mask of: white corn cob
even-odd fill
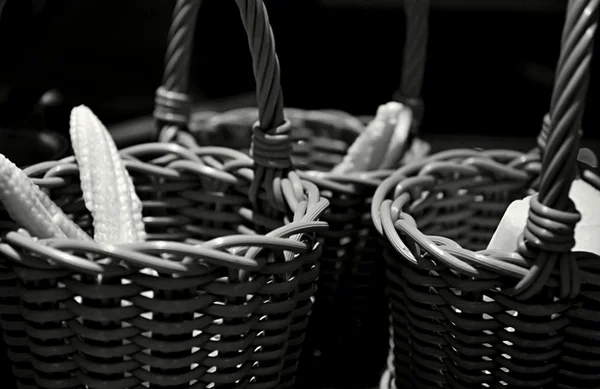
[[[407,106],[392,101],[388,106],[391,104],[391,108],[392,114],[390,115],[388,124],[391,128],[392,134],[386,151],[378,166],[371,169],[388,169],[397,167],[398,162],[401,160],[410,131],[413,117],[412,110]]]
[[[41,203],[51,215],[54,222],[64,233],[69,239],[86,240],[94,240],[89,235],[70,219],[63,212],[45,193],[38,188],[37,195],[38,198]]]
[[[0,153],[0,198],[10,216],[21,226],[26,229],[34,236],[41,238],[66,238],[90,240],[92,239],[64,214],[60,208],[36,185],[32,181],[25,173]]]
[[[410,109],[399,103],[395,102],[390,102],[379,107],[376,116],[354,142],[348,151],[342,162],[333,169],[333,173],[345,173],[370,171],[379,168],[382,163],[389,165],[394,158],[398,159],[408,135],[406,124],[408,120],[408,129],[410,126],[410,121],[412,117]]]
[[[131,178],[126,170],[111,136],[105,127],[91,110],[83,105],[72,109],[70,121],[70,134],[75,157],[79,166],[81,186],[86,207],[92,214],[95,234],[94,238],[97,242],[114,244],[139,242],[145,240],[146,235],[142,217],[142,208],[141,203],[135,191]]]
[[[119,188],[124,189],[124,193],[120,193],[122,199],[127,201],[126,205],[128,212],[125,216],[131,218],[126,221],[130,227],[133,238],[132,242],[138,242],[145,241],[146,237],[145,225],[143,221],[142,204],[137,194],[131,177],[125,166],[111,135],[104,125],[98,121],[102,127],[104,139],[110,151],[116,171],[115,172],[119,181]]]

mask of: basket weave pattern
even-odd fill
[[[414,243],[413,250],[418,250],[418,267],[397,259],[397,254],[385,252],[393,330],[395,366],[411,366],[409,374],[406,369],[396,369],[396,387],[433,387],[442,384],[452,387],[466,387],[471,381],[485,383],[502,373],[503,361],[510,368],[523,364],[524,375],[535,374],[542,379],[548,371],[535,369],[530,360],[537,352],[527,349],[528,342],[535,340],[536,333],[516,331],[526,329],[528,322],[538,323],[541,337],[547,337],[552,323],[550,315],[535,315],[530,320],[525,316],[513,317],[505,312],[519,312],[522,316],[534,313],[518,306],[518,302],[494,290],[510,283],[510,279],[503,281],[497,277],[475,281],[440,264],[436,265],[435,258]],[[436,170],[433,164],[415,167],[413,174],[408,173],[409,181],[415,183],[414,195],[417,200],[406,203],[405,208],[421,233],[431,238],[439,249],[455,253],[452,248],[469,247],[475,250],[484,249],[503,213],[510,202],[527,194],[527,185],[532,179],[529,174],[521,174],[521,180],[498,180],[498,170],[491,172],[478,169],[468,161],[488,160],[490,156],[476,151],[466,153],[461,157],[456,153],[438,164]],[[511,347],[525,347],[524,362],[515,355],[504,360],[502,350]],[[538,368],[547,365],[548,358],[539,360]],[[459,164],[464,167],[465,175],[453,168]],[[422,196],[422,188],[416,185],[429,182]],[[514,385],[519,383],[508,379],[507,384]],[[511,169],[516,173],[525,173],[520,169]],[[505,162],[509,159],[498,153]]]
[[[18,297],[0,312],[2,320],[19,304],[11,323],[26,330],[12,337],[26,347],[11,355],[16,369],[22,359],[31,362],[18,377],[22,387],[60,388],[203,388],[207,387],[292,388],[318,276],[321,247],[313,235],[328,225],[317,221],[329,205],[316,186],[291,171],[289,124],[284,117],[278,63],[266,10],[261,0],[237,0],[252,53],[258,100],[258,122],[252,126],[254,159],[229,148],[199,147],[193,142],[167,143],[172,140],[191,139],[184,131],[189,118],[191,99],[186,95],[188,76],[179,69],[189,67],[193,26],[201,2],[193,0],[176,1],[163,83],[157,92],[155,113],[161,142],[136,145],[121,151],[143,206],[144,221],[148,235],[148,242],[116,246],[63,240],[36,241],[25,231],[9,232],[0,244],[0,253],[18,278]],[[92,234],[93,227],[80,191],[78,166],[72,156],[63,160],[41,163],[25,170],[39,186],[48,190],[52,199],[82,227]]]
[[[33,388],[32,371],[27,344],[27,335],[25,331],[23,318],[20,308],[20,301],[18,285],[18,277],[14,272],[10,263],[6,263],[5,259],[0,257],[0,326],[7,352],[8,358],[12,363],[12,371],[15,378],[22,388]]]
[[[250,201],[240,191],[236,202],[232,192],[215,189],[233,187],[222,180],[228,175],[199,175],[198,168],[188,158],[204,153],[200,148],[196,154],[174,145],[155,144],[134,147],[123,152],[144,207],[144,219],[148,228],[149,240],[160,240],[155,246],[150,242],[124,247],[104,247],[105,252],[58,241],[50,247],[72,249],[83,257],[88,253],[100,258],[103,274],[81,274],[38,260],[34,252],[41,246],[22,236],[28,245],[17,253],[4,243],[1,251],[20,264],[14,267],[19,279],[21,305],[37,386],[45,388],[74,388],[84,384],[90,387],[134,387],[144,381],[158,387],[192,387],[213,383],[219,386],[230,384],[253,387],[285,387],[292,382],[318,272],[319,247],[306,251],[312,244],[308,234],[294,251],[301,251],[292,260],[281,262],[283,246],[271,246],[265,238],[255,237],[253,245],[266,248],[254,260],[229,254],[229,260],[206,260],[189,245],[172,245],[175,241],[201,242],[228,230],[228,236],[240,229],[251,229],[254,222],[251,212],[242,210]],[[90,217],[82,202],[76,165],[64,161],[33,168],[28,172],[45,177],[37,180],[38,185],[49,188],[52,196],[82,227],[91,228]],[[135,258],[131,252],[168,255],[170,259],[161,262],[186,266],[184,271],[157,268],[158,272],[124,265],[118,260]],[[226,248],[247,246],[252,239],[243,237],[238,243],[226,243],[227,238],[198,245],[227,253]],[[262,217],[258,222],[273,229],[282,226],[281,222]],[[306,203],[297,208],[296,219],[301,218],[307,210]],[[12,232],[7,238],[13,247],[20,247]],[[246,269],[244,278],[240,278],[237,268]],[[313,188],[311,195],[318,195],[318,190]]]
[[[381,240],[371,223],[369,197],[383,174],[379,171],[372,174],[354,175],[354,177],[333,176],[327,173],[342,160],[351,144],[362,130],[362,123],[353,117],[326,111],[306,111],[295,109],[285,109],[286,116],[294,128],[292,161],[300,176],[317,184],[321,190],[322,195],[330,201],[330,207],[323,217],[330,227],[318,235],[323,248],[316,298],[302,364],[303,377],[314,374],[323,377],[336,377],[331,383],[322,382],[316,383],[302,381],[304,385],[340,385],[340,376],[351,363],[364,367],[366,362],[360,356],[366,353],[373,355],[369,362],[372,371],[378,371],[383,364],[386,347],[385,303],[382,297],[385,275],[378,254]],[[228,144],[239,150],[247,150],[250,142],[243,129],[249,126],[257,119],[256,109],[236,109],[206,119],[194,135],[200,144],[223,145]],[[357,377],[347,378],[356,381]]]
[[[418,265],[399,259],[394,250],[385,251],[390,304],[393,327],[393,346],[395,387],[436,387],[441,384],[453,388],[464,388],[501,382],[513,387],[530,387],[534,382],[543,387],[557,381],[572,385],[563,387],[591,388],[598,384],[594,365],[587,361],[598,359],[598,354],[589,344],[600,335],[594,323],[596,301],[593,297],[598,289],[597,257],[580,253],[578,259],[584,283],[579,299],[572,301],[555,301],[559,274],[552,277],[548,287],[537,297],[524,301],[502,292],[514,285],[514,274],[491,274],[494,264],[482,265],[482,276],[475,279],[440,264],[430,246],[422,246],[422,240],[409,234],[400,234],[408,250],[415,254]],[[396,225],[416,223],[416,228],[442,252],[448,253],[468,263],[480,265],[486,258],[483,253],[469,252],[460,247],[484,248],[481,240],[491,238],[490,226],[496,226],[502,216],[502,207],[506,208],[511,201],[529,194],[527,185],[535,176],[535,161],[516,169],[505,161],[501,166],[522,176],[521,180],[500,180],[488,170],[477,169],[477,181],[472,180],[474,169],[465,177],[455,171],[457,160],[465,167],[473,167],[476,160],[489,161],[490,153],[483,152],[461,159],[447,158],[434,169],[433,164],[420,166],[408,174],[402,189],[396,192],[407,213],[398,217]],[[504,259],[520,266],[526,264],[513,255]],[[428,189],[420,195],[421,189],[410,184],[426,183]]]
[[[365,387],[373,385],[385,361],[384,356],[387,345],[386,303],[384,297],[385,274],[381,256],[382,239],[373,228],[370,218],[370,203],[375,187],[390,172],[378,171],[367,174],[335,175],[329,173],[341,160],[364,126],[350,115],[341,112],[288,110],[286,116],[294,127],[294,148],[292,160],[302,177],[317,184],[332,204],[324,217],[331,227],[320,235],[324,249],[315,305],[302,366],[302,385],[308,387],[349,386]],[[427,47],[429,0],[406,0],[405,7],[407,21],[401,84],[393,97],[413,110],[412,136],[417,135],[423,114],[421,96]],[[200,144],[225,145],[247,152],[250,140],[243,129],[255,120],[256,113],[246,109],[238,109],[203,119],[194,134]],[[347,374],[360,369],[361,374]],[[366,361],[364,355],[370,356]]]
[[[600,191],[599,173],[577,162],[583,102],[587,90],[592,44],[597,22],[599,2],[595,0],[570,0],[550,110],[536,149],[527,154],[508,150],[449,150],[401,168],[381,184],[373,199],[372,220],[391,245],[385,255],[391,318],[391,354],[387,372],[380,383],[383,388],[484,388],[497,387],[520,388],[596,388],[600,386],[600,351],[595,345],[600,337],[597,325],[600,278],[599,257],[594,254],[574,251],[574,228],[581,217],[569,197],[570,184],[577,176]],[[527,224],[518,242],[517,252],[498,252],[485,249],[509,203],[532,194]]]

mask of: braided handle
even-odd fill
[[[162,86],[157,89],[154,116],[161,125],[187,125],[190,114],[189,107],[190,99],[187,93],[189,81],[191,59],[193,47],[193,37],[199,9],[203,0],[177,0],[173,13],[172,23],[168,35],[168,45],[165,58],[165,68]],[[254,75],[256,80],[260,128],[265,129],[265,132],[274,131],[285,122],[283,110],[283,97],[280,81],[280,70],[277,56],[275,52],[275,43],[266,8],[261,0],[236,0],[247,34],[253,60]]]
[[[417,131],[423,117],[424,109],[421,94],[425,69],[427,46],[429,27],[429,18],[430,0],[404,0],[404,4],[406,21],[406,35],[403,56],[403,63],[401,75],[401,84],[393,96],[394,100],[406,105],[410,106],[413,111],[414,119],[413,132]]]
[[[275,43],[266,8],[262,0],[236,0],[247,35],[252,56],[258,105],[259,120],[253,127],[252,155],[254,160],[254,177],[250,190],[250,198],[257,207],[259,194],[264,189],[268,198],[273,198],[273,180],[277,180],[285,176],[291,167],[292,140],[289,134],[290,126],[284,116],[279,63],[275,50]],[[160,132],[160,140],[169,141],[174,138],[178,131],[187,126],[190,115],[191,100],[187,93],[194,29],[201,0],[177,0],[173,13],[173,19],[169,34],[169,43],[166,56],[163,84],[156,92],[156,107],[154,113]]]
[[[550,112],[544,120],[544,127],[538,141],[543,149],[542,166],[539,193],[533,197],[526,227],[519,244],[519,252],[524,256],[536,260],[528,275],[516,287],[516,292],[529,296],[537,293],[546,283],[553,267],[559,265],[562,278],[562,297],[573,297],[578,293],[579,283],[575,258],[571,251],[575,244],[574,235],[575,224],[582,218],[569,198],[570,187],[576,176],[580,131],[584,107],[584,102],[588,87],[594,37],[598,20],[598,8],[600,0],[570,0],[567,7],[567,14],[562,36],[560,57],[557,68],[551,103]]]
[[[154,116],[158,124],[159,136],[163,141],[169,141],[165,137],[167,132],[172,132],[176,129],[186,127],[191,113],[191,99],[187,93],[189,84],[190,65],[193,47],[193,38],[199,9],[202,4],[202,0],[177,0],[173,10],[172,22],[168,34],[168,44],[165,57],[165,67],[162,84],[156,91]]]
[[[262,0],[236,0],[247,35],[252,56],[258,105],[259,121],[253,126],[251,154],[254,160],[254,177],[249,192],[250,198],[256,208],[261,206],[258,202],[259,192],[264,189],[267,198],[273,198],[273,180],[277,181],[286,176],[288,171],[291,167],[292,141],[289,133],[291,128],[289,122],[285,119],[283,109],[283,95],[281,90],[279,61],[275,51],[275,43],[266,8]],[[263,211],[271,214],[273,209]]]

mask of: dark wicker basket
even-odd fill
[[[260,122],[253,127],[255,158],[225,147],[187,147],[167,142],[140,144],[120,151],[142,203],[148,241],[134,244],[110,245],[59,239],[36,240],[6,221],[2,226],[11,229],[0,242],[2,291],[0,316],[19,387],[48,389],[99,388],[292,388],[311,309],[322,248],[313,235],[328,225],[317,220],[329,205],[315,185],[302,179],[291,169],[289,125],[284,119],[277,61],[266,10],[261,0],[237,0],[253,54],[259,97]],[[91,217],[82,199],[78,167],[73,156],[59,161],[44,162],[25,170],[82,228],[92,232]],[[158,107],[162,139],[183,132],[188,114],[183,79],[171,80],[167,63],[167,81],[160,90]],[[177,1],[175,13],[194,18],[199,1]],[[264,72],[259,63],[275,64]],[[266,35],[257,36],[256,27]]]
[[[600,256],[585,252],[574,252],[574,229],[581,216],[569,198],[571,183],[576,175],[600,191],[600,179],[597,172],[577,160],[582,112],[588,81],[593,39],[598,19],[598,0],[570,0],[550,111],[536,149],[529,153],[507,150],[486,151],[462,149],[445,151],[399,169],[379,186],[373,199],[372,214],[375,225],[388,242],[384,255],[386,261],[391,333],[388,370],[381,379],[381,388],[449,388],[456,389],[479,388],[600,388],[600,341],[598,293],[600,289]],[[486,249],[509,203],[533,193],[526,229],[518,242],[517,252],[499,252]]]
[[[383,290],[384,281],[383,264],[376,260],[377,238],[368,217],[369,205],[367,200],[382,176],[381,172],[350,177],[318,177],[300,173],[303,178],[317,183],[322,190],[322,195],[330,200],[331,204],[327,213],[323,216],[331,228],[318,235],[324,247],[320,270],[316,300],[300,369],[299,387],[347,387],[351,385],[368,387],[375,382],[382,368],[387,347],[387,328]],[[295,145],[292,160],[296,168],[316,172],[327,172],[339,163],[362,128],[362,124],[357,119],[321,111],[304,111],[292,109],[286,111],[286,116],[294,127]],[[237,109],[208,119],[200,131],[195,134],[201,144],[233,144],[242,150],[249,142],[249,138],[240,136],[245,128],[256,120],[256,109]],[[360,365],[362,370],[359,374],[352,376],[345,375],[344,370],[351,362]]]
[[[301,177],[318,185],[322,190],[322,195],[331,201],[330,209],[322,218],[330,224],[330,229],[319,236],[324,248],[316,299],[298,379],[299,386],[313,389],[321,387],[370,387],[375,385],[384,366],[388,335],[387,314],[384,293],[385,275],[380,253],[380,236],[373,227],[370,216],[370,200],[377,185],[390,171],[348,174],[331,174],[331,170],[339,163],[364,127],[364,123],[348,114],[338,111],[287,109],[286,115],[294,129],[294,147],[292,160]],[[411,136],[415,139],[423,113],[423,108],[420,96],[426,52],[429,0],[406,0],[407,31],[401,87],[394,95],[394,99],[413,108],[415,120]],[[216,115],[201,113],[189,126],[198,143],[204,145],[223,145],[247,152],[251,140],[246,130],[259,117],[255,108],[234,109]],[[415,160],[408,155],[402,162]],[[184,74],[188,69],[180,68]]]

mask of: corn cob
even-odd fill
[[[385,153],[382,159],[377,166],[371,169],[388,169],[396,167],[396,165],[402,158],[403,152],[405,152],[406,146],[412,123],[413,115],[412,110],[408,107],[396,102],[391,102],[387,104],[392,113],[388,120],[388,124],[391,128],[391,137]]]
[[[408,107],[396,102],[390,102],[379,107],[376,116],[359,136],[348,150],[347,156],[333,169],[333,173],[345,173],[370,171],[380,168],[382,164],[386,167],[392,166],[400,159],[408,134],[412,117],[412,113]]]
[[[91,110],[83,105],[72,109],[70,121],[70,134],[75,157],[79,166],[81,187],[86,206],[93,216],[94,238],[97,242],[114,244],[139,242],[145,240],[146,235],[142,218],[142,208],[141,203],[135,191],[131,178],[126,170],[111,136],[105,127]]]
[[[4,156],[0,154],[0,198],[10,216],[22,227],[30,231],[33,236],[40,238],[67,238],[91,240],[91,238],[64,214],[40,188],[32,182],[26,174]]]

